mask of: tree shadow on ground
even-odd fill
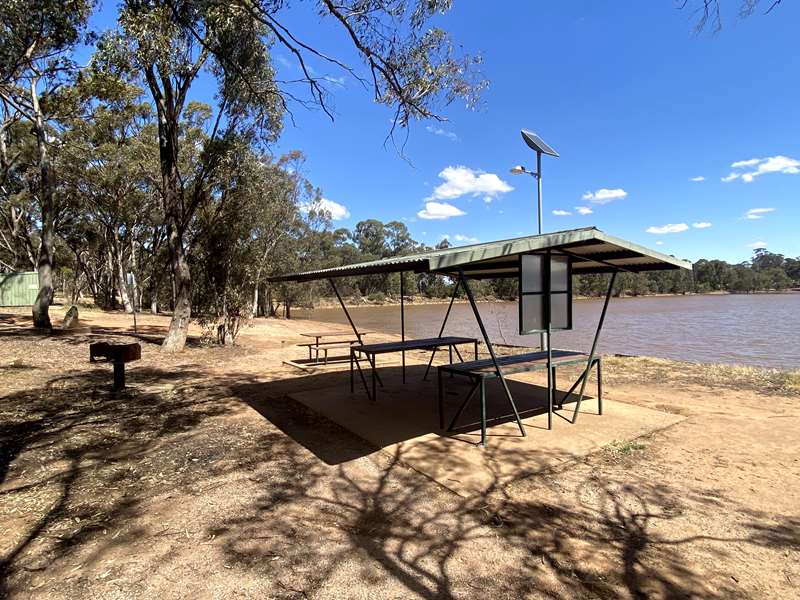
[[[663,526],[699,506],[669,482],[631,480],[622,469],[596,465],[578,488],[571,491],[559,485],[557,474],[523,482],[499,481],[487,494],[460,499],[405,466],[402,443],[390,454],[371,455],[379,470],[359,470],[359,459],[377,450],[346,430],[285,396],[285,383],[269,384],[243,372],[212,376],[202,369],[137,368],[135,389],[114,399],[107,393],[108,375],[103,369],[75,371],[3,398],[1,408],[0,499],[17,501],[29,511],[0,563],[0,596],[25,590],[31,574],[61,568],[81,554],[83,562],[97,561],[112,549],[129,547],[145,532],[132,525],[147,516],[149,500],[246,472],[252,492],[240,512],[204,526],[228,565],[272,581],[283,597],[309,597],[342,580],[399,595],[426,598],[537,595],[550,598],[685,597],[725,598],[742,594],[732,581],[718,578],[712,583],[702,561],[687,560],[687,552],[702,541],[709,561],[725,554],[730,543],[774,550],[797,550],[800,520],[750,512],[740,535],[668,537]],[[250,419],[242,432],[220,418],[244,404],[258,404],[265,422]],[[745,512],[731,498],[720,498],[729,511]],[[269,569],[276,556],[291,568]],[[346,374],[333,376],[346,385]]]

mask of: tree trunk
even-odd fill
[[[188,332],[191,315],[191,274],[184,250],[182,236],[176,231],[176,227],[170,226],[168,233],[168,243],[175,290],[175,304],[169,330],[162,344],[162,351],[170,353],[180,352],[184,347]]]
[[[53,231],[52,218],[42,220],[41,244],[37,266],[39,290],[32,309],[34,327],[53,329],[49,316],[49,308],[53,300],[53,278],[52,274],[53,258]]]
[[[119,246],[119,240],[115,231],[112,235],[112,244],[113,266],[117,281],[117,286],[120,293],[120,297],[126,313],[131,314],[134,312],[133,306],[128,288],[122,253]]]
[[[41,219],[41,230],[37,266],[39,290],[32,311],[34,326],[43,328],[52,329],[52,325],[49,317],[49,307],[53,300],[53,273],[55,214],[55,189],[47,146],[46,134],[42,114],[40,107],[37,88],[38,78],[32,78],[30,88],[33,113],[33,127],[37,142],[40,177]]]
[[[257,282],[254,288],[254,293],[252,306],[251,311],[251,318],[255,318],[258,316],[259,298],[259,287]]]
[[[131,244],[131,248],[130,269],[133,276],[132,287],[132,307],[134,311],[141,311],[141,305],[142,291],[139,284],[138,275],[138,259],[137,254],[136,243],[134,240]]]

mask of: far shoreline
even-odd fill
[[[789,290],[762,290],[751,292],[738,292],[720,291],[676,293],[660,293],[633,295],[625,294],[613,297],[613,300],[639,298],[664,298],[696,296],[740,296],[763,295],[787,295],[800,294],[800,289],[791,289]],[[400,297],[388,297],[379,301],[371,301],[366,297],[362,297],[360,302],[354,302],[352,298],[345,300],[345,305],[349,308],[357,308],[387,306],[400,306]],[[450,298],[431,298],[416,296],[405,296],[404,303],[409,306],[450,304]],[[341,306],[336,298],[320,298],[313,306],[301,305],[296,305],[291,308],[297,310],[311,311],[319,309],[335,309]],[[481,303],[493,303],[516,302],[515,298],[482,297],[475,300]],[[576,296],[572,297],[576,301],[596,301],[603,300],[601,296]],[[456,298],[454,304],[463,304],[468,303],[467,298]]]

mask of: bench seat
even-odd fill
[[[496,357],[504,375],[547,369],[547,353],[543,351],[513,355]],[[479,360],[440,366],[439,370],[452,373],[466,375],[474,377],[493,378],[498,376],[492,359]],[[554,367],[571,364],[585,364],[589,357],[587,353],[563,350],[552,350],[552,363]]]

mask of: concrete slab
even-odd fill
[[[379,370],[385,387],[378,389],[377,402],[371,402],[358,384],[353,395],[341,379],[336,385],[288,392],[290,397],[337,423],[378,448],[388,451],[405,464],[465,497],[480,493],[588,454],[613,443],[632,439],[683,420],[682,416],[604,399],[604,415],[597,415],[597,400],[592,397],[584,400],[577,423],[573,425],[558,416],[553,417],[553,430],[547,430],[546,391],[534,373],[517,376],[508,382],[516,403],[522,415],[526,438],[521,435],[498,380],[487,384],[487,416],[494,419],[488,431],[487,449],[479,448],[479,408],[476,396],[461,417],[455,432],[447,434],[438,429],[436,373],[433,369],[428,381],[422,381],[424,365],[411,365],[407,371],[407,384],[402,384],[400,368],[384,367]],[[445,377],[445,426],[450,421],[469,390],[467,379]],[[571,417],[574,405],[566,403],[562,414]],[[562,390],[568,388],[565,374],[558,383]]]

